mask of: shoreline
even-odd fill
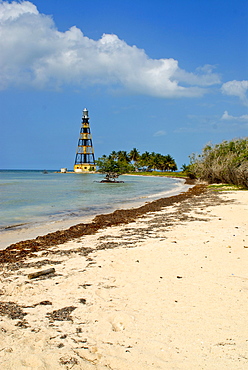
[[[136,208],[126,209],[118,209],[110,213],[97,215],[87,223],[81,223],[75,224],[75,220],[73,221],[73,225],[68,228],[61,227],[59,230],[53,231],[31,239],[22,240],[11,244],[4,249],[0,250],[0,263],[6,262],[15,259],[21,259],[28,255],[30,255],[45,247],[43,246],[50,247],[56,244],[61,244],[73,239],[80,237],[83,235],[88,235],[96,232],[100,229],[108,226],[117,225],[121,223],[127,223],[143,215],[148,212],[152,212],[180,201],[188,197],[201,193],[207,187],[204,185],[194,185],[194,187],[189,188],[186,192],[182,192],[178,194],[148,202]],[[186,182],[185,183],[193,185],[192,181]]]
[[[44,220],[42,221],[21,223],[17,225],[12,225],[0,228],[0,251],[5,249],[11,245],[27,240],[34,239],[41,235],[45,235],[49,233],[53,233],[59,230],[65,230],[80,223],[91,223],[94,218],[98,215],[111,213],[119,209],[130,209],[142,206],[148,202],[152,202],[155,200],[172,196],[177,195],[188,190],[190,186],[193,186],[192,181],[187,181],[187,179],[179,179],[182,185],[178,185],[175,189],[167,190],[165,192],[157,194],[150,194],[139,197],[131,201],[125,202],[120,202],[114,206],[108,206],[108,208],[95,211],[82,215],[76,215],[72,212],[73,217],[69,214],[62,219],[56,219],[56,216],[48,222]],[[175,180],[179,180],[176,177]]]
[[[179,194],[179,193],[187,190],[192,184],[185,179],[180,179],[173,177],[177,184],[174,189],[164,191],[157,193],[150,193],[138,196],[133,199],[121,200],[115,204],[107,203],[103,206],[99,205],[94,205],[88,210],[80,209],[60,211],[56,213],[48,213],[47,217],[43,216],[27,220],[20,219],[20,221],[16,224],[8,224],[0,227],[0,250],[4,249],[13,244],[22,241],[32,239],[45,234],[54,232],[58,230],[64,230],[79,223],[90,223],[96,215],[110,213],[117,209],[128,209],[141,206],[147,202],[150,202],[154,200]],[[44,215],[46,212],[46,206],[44,206]]]
[[[247,343],[247,291],[248,287],[247,256],[248,250],[247,227],[248,195],[247,191],[215,192],[204,187],[200,190],[194,187],[189,194],[178,197],[165,206],[160,201],[152,207],[137,211],[137,216],[121,211],[102,221],[103,227],[94,232],[70,240],[64,243],[38,249],[31,254],[24,254],[22,259],[9,261],[0,265],[2,272],[0,279],[0,317],[1,325],[0,338],[1,364],[5,370],[33,368],[48,370],[63,370],[71,368],[78,370],[128,369],[132,370],[171,369],[186,370],[207,368],[217,370],[242,370],[246,367],[248,358]],[[28,278],[32,273],[51,268],[54,272],[34,279]]]

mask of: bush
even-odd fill
[[[237,139],[230,141],[224,141],[220,144],[214,145],[206,145],[203,150],[201,155],[197,156],[194,153],[191,157],[191,163],[189,167],[189,172],[193,176],[197,177],[210,183],[228,183],[248,188],[248,137],[243,139]]]
[[[106,180],[111,180],[115,181],[119,176],[125,173],[127,173],[133,170],[134,168],[131,164],[123,160],[114,159],[110,156],[106,157],[105,155],[101,157],[96,161],[96,164],[98,168],[98,172],[102,173],[106,175]]]

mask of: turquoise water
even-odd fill
[[[182,191],[185,187],[182,180],[159,177],[127,176],[121,176],[120,179],[125,183],[115,184],[106,184],[97,182],[103,179],[103,175],[97,174],[79,174],[71,173],[63,174],[50,171],[45,174],[41,171],[2,171],[0,173],[0,229],[4,230],[9,227],[14,227],[22,224],[47,223],[60,220],[65,220],[77,217],[85,218],[89,216],[113,211],[114,209],[127,207],[148,201]]]

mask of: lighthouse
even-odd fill
[[[86,108],[83,111],[82,117],[82,121],[80,133],[76,155],[74,167],[74,172],[79,173],[86,173],[90,171],[95,171],[96,168],[95,163],[94,151],[92,143],[92,138],[90,130],[88,111]]]

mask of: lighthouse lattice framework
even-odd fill
[[[86,108],[83,111],[82,120],[82,124],[80,132],[74,167],[74,172],[81,173],[83,173],[91,171],[96,169],[95,163],[94,150],[92,143],[92,138],[90,130],[88,111]]]

